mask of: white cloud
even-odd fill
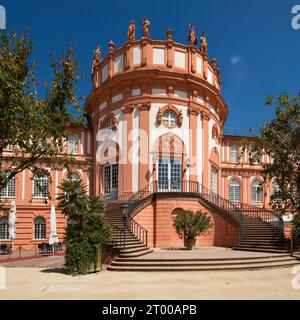
[[[238,55],[233,55],[230,59],[231,64],[233,65],[237,64],[241,62],[241,57]]]

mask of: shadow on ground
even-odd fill
[[[68,270],[64,267],[57,267],[55,268],[44,269],[40,271],[43,273],[53,273],[68,274],[67,271]]]

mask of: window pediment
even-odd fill
[[[160,126],[162,123],[165,127],[170,128],[175,128],[176,126],[181,127],[183,120],[183,118],[182,111],[177,109],[175,106],[171,105],[167,105],[159,109],[157,115],[157,122]]]

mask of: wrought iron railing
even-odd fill
[[[147,230],[133,219],[132,217],[128,216],[127,223],[127,227],[138,240],[141,241],[145,248],[148,246],[148,230]]]
[[[280,235],[283,241],[284,236],[283,225],[283,220],[279,215],[272,211],[264,208],[260,208],[255,206],[238,202],[234,202],[224,198],[213,192],[197,181],[181,180],[173,181],[175,180],[167,180],[163,181],[153,181],[137,192],[125,197],[129,207],[129,216],[133,219],[134,211],[152,195],[158,193],[186,193],[198,195],[203,200],[209,203],[209,205],[221,210],[236,221],[239,225],[239,237],[242,238],[244,234],[244,227],[245,217],[250,217],[262,220],[264,222],[273,225],[277,228]]]
[[[109,244],[117,248],[121,249],[125,249],[126,247],[126,228],[124,224],[124,227],[120,227],[115,225],[112,225],[113,233]]]

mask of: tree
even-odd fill
[[[264,154],[270,156],[271,163],[264,163],[262,175],[266,184],[273,182],[277,183],[278,189],[271,197],[271,203],[274,209],[280,208],[295,210],[299,212],[300,208],[300,140],[300,90],[297,96],[291,97],[287,94],[282,94],[276,99],[272,96],[268,96],[266,103],[269,107],[278,104],[275,108],[275,118],[259,128],[261,132],[252,139],[245,139],[243,151],[249,150],[250,156],[250,162],[257,162],[259,154]]]
[[[7,185],[10,180],[25,169],[29,169],[37,176],[49,173],[38,166],[40,160],[46,161],[51,158],[51,163],[67,163],[71,160],[66,156],[64,149],[64,142],[68,134],[67,129],[71,123],[82,123],[79,101],[76,95],[77,88],[76,84],[79,78],[77,70],[78,63],[74,60],[76,55],[74,50],[70,48],[56,60],[51,53],[51,66],[53,73],[53,79],[49,86],[44,83],[45,96],[39,97],[37,93],[37,80],[35,76],[35,67],[36,63],[32,62],[33,45],[26,30],[19,38],[16,32],[8,33],[0,32],[0,191]],[[7,149],[12,150],[11,154],[4,153]]]
[[[85,220],[87,213],[89,209],[89,200],[87,196],[87,187],[83,184],[82,180],[65,180],[57,187],[63,192],[57,196],[58,204],[58,208],[61,209],[63,214],[69,219],[74,222],[79,224],[83,230],[85,224]]]
[[[186,210],[181,212],[176,216],[174,220],[173,227],[175,228],[176,232],[180,237],[184,239],[185,246],[189,249],[192,249],[195,244],[196,237],[203,233],[213,226],[211,222],[211,217],[206,214],[205,212],[199,211],[195,213],[189,210]]]
[[[66,180],[58,187],[63,191],[58,197],[59,202],[58,207],[68,219],[68,224],[65,237],[66,251],[65,259],[67,268],[70,273],[75,273],[84,274],[90,271],[91,265],[93,262],[95,272],[102,257],[103,247],[109,242],[112,235],[112,228],[105,219],[106,203],[98,197],[91,197],[87,196],[86,186],[79,180],[72,181]]]

